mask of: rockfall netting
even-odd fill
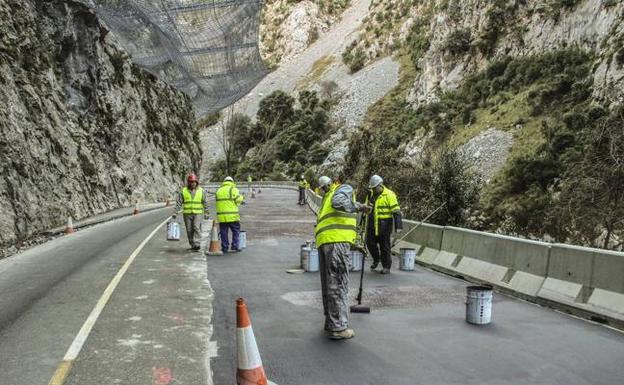
[[[131,56],[133,61],[159,78],[181,90],[191,97],[198,117],[217,111],[243,97],[260,81],[267,71],[261,60],[258,45],[259,22],[262,0],[87,0]]]

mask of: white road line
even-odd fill
[[[128,258],[124,264],[109,284],[79,331],[65,355],[62,362],[57,369],[50,383],[51,384],[62,384],[68,373],[71,367],[71,362],[76,359],[96,322],[115,289],[136,257],[144,247],[163,225],[169,221],[169,217],[158,225],[141,243]]]

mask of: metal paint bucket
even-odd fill
[[[171,221],[167,222],[166,228],[167,238],[168,241],[179,241],[180,239],[180,224],[176,221]]]
[[[412,248],[400,248],[399,265],[399,269],[405,271],[413,271],[415,268],[416,249]]]
[[[305,271],[307,271],[309,262],[310,254],[311,249],[308,244],[302,244],[300,248],[300,268]]]
[[[311,248],[309,252],[308,266],[307,267],[306,271],[309,272],[318,272],[319,270],[319,256],[318,249],[314,248]]]
[[[466,322],[478,325],[487,324],[491,323],[492,301],[493,296],[492,287],[488,286],[467,286],[466,313]]]
[[[351,258],[351,269],[349,270],[357,272],[361,270],[363,265],[363,253],[358,250],[352,250],[350,254]]]
[[[246,248],[247,239],[246,232],[247,231],[240,231],[239,236],[239,249],[241,250]]]

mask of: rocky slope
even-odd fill
[[[378,0],[373,2],[371,9],[361,28],[358,36],[343,57],[347,65],[357,68],[373,63],[381,57],[408,52],[416,64],[416,71],[405,99],[414,108],[437,101],[442,93],[456,90],[467,76],[487,68],[489,64],[502,56],[518,57],[541,54],[553,50],[571,46],[596,53],[592,75],[594,99],[602,104],[623,103],[624,96],[624,3],[620,1],[600,0],[538,0],[534,1],[514,0],[487,2],[479,0]],[[505,164],[507,153],[492,147],[490,142],[484,146],[478,146],[478,140],[467,147],[482,154],[491,151],[497,153],[496,167],[492,169],[490,164],[481,171],[488,179]],[[406,156],[412,157],[422,139],[406,145]],[[464,145],[482,132],[473,130],[472,136],[463,136],[463,142],[453,145]],[[510,147],[506,140],[499,144],[503,147]],[[483,130],[500,128],[488,125]]]
[[[307,0],[300,1],[284,0],[269,0],[264,3],[260,28],[260,47],[263,58],[271,66],[277,66],[282,62],[288,61],[302,52],[311,44],[317,40],[320,34],[329,30],[330,26],[338,20],[349,4],[349,0],[317,0],[313,1]]]
[[[136,202],[161,200],[170,193],[188,170],[199,170],[201,152],[197,145],[197,134],[192,125],[194,117],[188,98],[134,66],[109,33],[87,7],[78,2],[63,0],[0,0],[0,135],[0,245],[25,239],[40,231],[63,224],[67,216],[79,218]]]

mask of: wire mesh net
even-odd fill
[[[87,0],[136,63],[159,78],[184,92],[191,97],[198,118],[216,111],[235,102],[249,92],[267,72],[260,56],[258,44],[259,22],[262,0]]]

